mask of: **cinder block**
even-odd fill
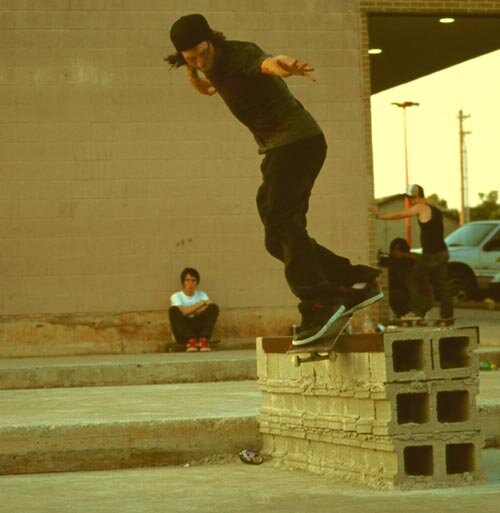
[[[384,353],[373,353],[371,362],[372,364],[372,380],[376,382],[388,383],[402,381],[414,381],[428,379],[432,374],[432,366],[431,333],[427,331],[420,331],[386,333],[383,337]]]
[[[480,421],[477,409],[476,398],[478,394],[478,378],[472,378],[463,380],[440,380],[416,382],[405,384],[390,383],[386,385],[387,399],[375,401],[375,409],[374,434],[391,436],[404,434],[412,436],[429,433],[471,431],[480,429]]]
[[[306,468],[311,471],[323,474],[330,474],[378,488],[425,488],[462,485],[471,483],[482,476],[481,458],[482,438],[478,432],[464,432],[460,433],[443,433],[436,436],[430,434],[411,439],[404,437],[385,437],[375,438],[371,435],[359,434],[354,437],[337,438],[332,440],[324,439],[316,433],[311,437],[302,438],[277,435],[268,440],[268,436],[264,435],[264,449],[266,454],[272,455],[275,463],[288,468]]]
[[[450,328],[433,330],[432,335],[432,358],[434,369],[434,376],[436,379],[457,378],[472,376],[478,376],[479,367],[478,356],[474,351],[478,348],[479,338],[478,327],[465,327],[463,328]]]
[[[483,440],[479,432],[472,432],[429,434],[427,438],[409,440],[394,438],[394,446],[398,456],[398,472],[394,479],[394,484],[407,487],[470,484],[473,480],[481,477],[483,472],[481,465],[481,451],[483,444]]]
[[[425,328],[408,331],[385,333],[383,337],[384,353],[371,353],[371,381],[376,382],[389,383],[394,382],[457,378],[478,375],[478,361],[477,356],[474,352],[478,345],[478,329],[474,328]]]

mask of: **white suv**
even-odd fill
[[[490,289],[494,290],[494,279],[500,272],[500,219],[491,221],[479,221],[467,223],[457,229],[444,239],[449,249],[450,258],[448,269],[451,290],[455,299],[460,300],[470,299],[482,291]]]

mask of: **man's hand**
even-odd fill
[[[197,71],[192,68],[188,68],[188,80],[191,85],[195,90],[201,94],[211,96],[217,93],[215,88],[208,79],[200,77],[197,72]]]
[[[261,66],[263,73],[278,76],[285,78],[293,75],[298,76],[303,76],[314,83],[316,80],[310,73],[316,71],[306,63],[301,63],[297,60],[283,55],[278,56],[269,58],[264,60]]]

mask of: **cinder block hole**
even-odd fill
[[[467,367],[471,365],[471,358],[469,349],[470,345],[469,337],[444,337],[439,339],[439,351],[440,365],[442,369],[461,368]]]
[[[424,367],[424,361],[423,340],[419,339],[412,339],[408,340],[395,340],[392,346],[394,372],[405,372],[415,370],[422,370]]]
[[[406,475],[423,476],[432,476],[434,468],[433,463],[433,446],[410,446],[404,448],[404,466]]]
[[[475,448],[473,443],[465,443],[463,444],[451,444],[446,446],[446,468],[447,474],[459,474],[467,472],[473,472],[475,468],[474,460],[475,462],[474,454]]]
[[[414,423],[423,424],[429,421],[430,409],[430,405],[429,394],[425,393],[407,393],[405,394],[398,394],[396,399],[397,401],[397,418],[398,424]]]
[[[470,407],[469,392],[465,390],[461,390],[459,391],[445,391],[437,393],[437,414],[439,422],[462,422],[467,421],[470,417]]]

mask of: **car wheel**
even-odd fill
[[[455,302],[461,302],[470,300],[474,299],[475,293],[475,288],[473,283],[471,279],[465,275],[457,274],[449,277],[448,284],[449,290],[452,297]]]

